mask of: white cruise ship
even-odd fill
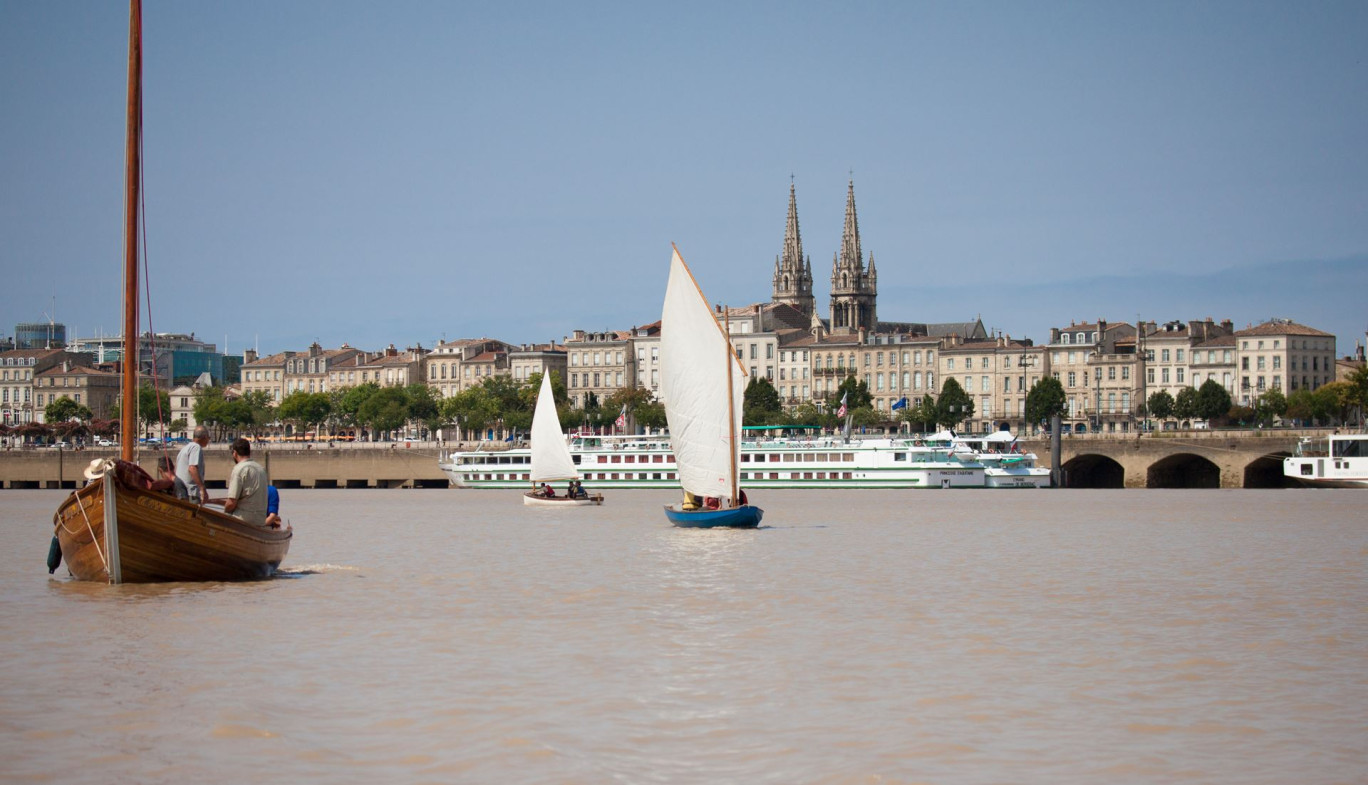
[[[1293,456],[1284,459],[1284,476],[1311,487],[1368,488],[1368,434],[1337,434],[1319,439],[1304,439],[1299,443]]]
[[[740,480],[746,489],[781,488],[947,488],[1038,487],[1049,482],[1048,470],[1035,468],[1033,455],[984,453],[986,464],[968,444],[957,447],[949,433],[926,437],[885,439],[781,438],[742,442]],[[570,450],[585,485],[591,488],[677,488],[676,470],[668,436],[575,436],[570,437]],[[530,482],[530,452],[526,447],[500,450],[452,451],[442,456],[440,467],[456,487],[526,489]]]

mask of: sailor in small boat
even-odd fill
[[[684,493],[684,500],[681,509],[686,512],[697,511],[701,506],[700,498],[686,490]]]
[[[542,485],[540,494],[547,498],[554,498],[555,494],[554,489],[547,483],[543,483]]]
[[[228,497],[212,501],[223,504],[225,512],[257,526],[267,527],[267,503],[269,479],[263,467],[252,459],[250,442],[243,438],[237,438],[230,446],[230,453],[235,464],[228,481]]]

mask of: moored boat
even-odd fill
[[[1293,456],[1284,459],[1284,476],[1309,487],[1346,488],[1368,488],[1368,434],[1355,434],[1336,434],[1317,439],[1307,438],[1299,442]]]

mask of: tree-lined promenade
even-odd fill
[[[522,382],[507,376],[494,376],[443,400],[427,384],[385,387],[370,383],[324,392],[294,392],[275,405],[268,394],[258,391],[231,397],[228,388],[217,386],[198,390],[193,410],[195,421],[210,428],[217,441],[236,436],[382,441],[411,436],[425,438],[442,431],[447,441],[463,441],[528,432],[541,375],[534,374]],[[743,424],[836,429],[844,425],[842,402],[853,427],[925,431],[956,427],[975,416],[974,400],[953,377],[946,378],[938,396],[926,395],[915,405],[902,405],[890,412],[875,410],[867,384],[850,375],[825,399],[786,409],[773,385],[764,377],[752,379],[745,392]],[[1272,425],[1279,420],[1308,425],[1360,425],[1368,402],[1368,368],[1360,368],[1344,381],[1330,383],[1313,390],[1299,389],[1286,396],[1278,389],[1267,390],[1248,407],[1235,405],[1223,385],[1209,379],[1199,388],[1185,387],[1175,397],[1166,391],[1154,392],[1142,406],[1142,415],[1155,420],[1202,420],[1214,425]],[[552,386],[562,429],[609,429],[625,414],[633,428],[662,429],[666,424],[663,404],[642,387],[624,388],[600,400],[590,393],[583,407],[572,406],[559,373],[552,371]],[[19,443],[86,442],[117,435],[120,411],[116,405],[113,419],[94,419],[89,409],[64,396],[45,407],[46,422],[0,429],[0,434]],[[137,411],[142,432],[153,438],[186,430],[186,421],[170,419],[169,393],[145,386],[140,389]],[[1067,399],[1060,381],[1046,375],[1026,395],[1026,421],[1042,425],[1066,410]]]

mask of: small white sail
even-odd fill
[[[531,430],[531,464],[530,479],[534,482],[545,482],[578,479],[578,474],[559,422],[553,395],[549,371],[543,374],[539,393],[536,402]]]
[[[695,280],[675,248],[672,258],[661,322],[660,384],[681,487],[695,495],[730,498],[737,483],[737,457],[733,453],[740,443],[743,394],[747,379],[744,367],[734,359],[730,342]],[[728,393],[728,362],[732,363],[730,397]]]

